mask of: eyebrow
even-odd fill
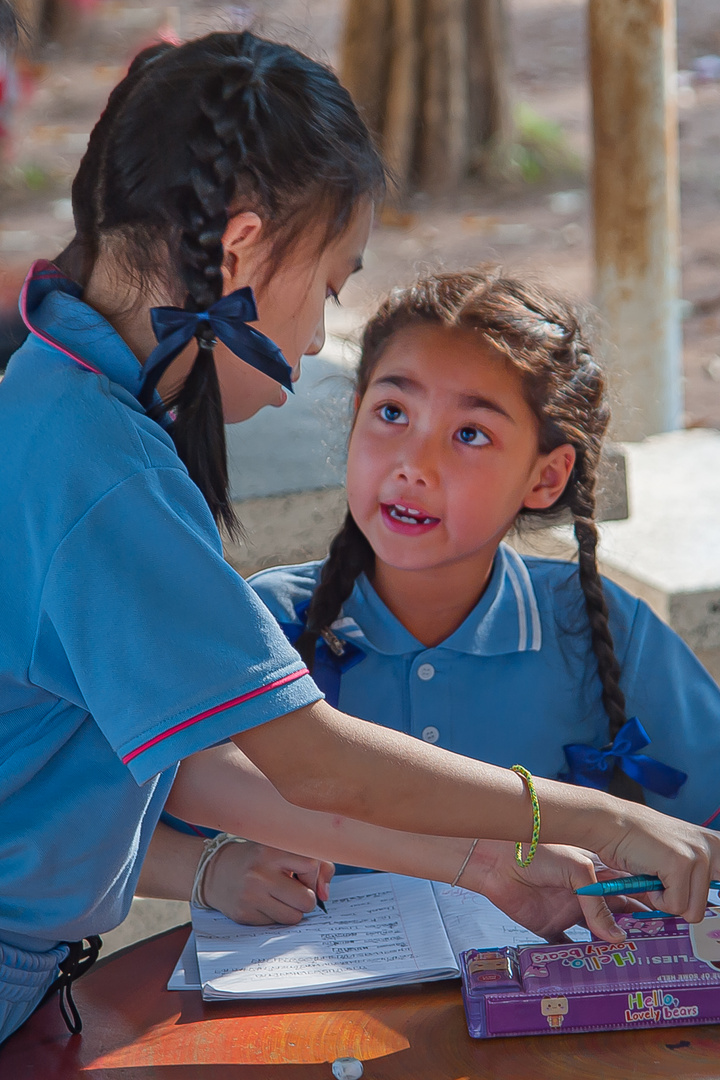
[[[359,256],[354,263],[350,272],[351,275],[360,272],[364,267],[363,258]]]
[[[502,416],[514,424],[514,418],[495,400],[475,393],[460,393],[457,400],[460,407],[465,408],[490,411]],[[408,376],[390,374],[375,381],[374,386],[392,386],[411,394],[418,394],[423,392],[423,387],[415,380]]]

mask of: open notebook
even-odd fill
[[[542,941],[506,916],[486,898],[462,888],[397,875],[379,874],[341,875],[333,879],[326,915],[318,908],[295,926],[254,927],[236,924],[217,912],[192,908],[193,932],[168,985],[168,989],[201,988],[205,999],[288,997],[393,986],[458,977],[458,956],[463,950]],[[570,935],[576,940],[589,940],[588,931],[575,927]]]

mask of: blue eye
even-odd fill
[[[382,419],[389,423],[396,423],[400,420],[405,418],[405,415],[403,411],[399,406],[392,404],[387,404],[380,407],[379,414]]]
[[[457,435],[459,441],[466,445],[479,446],[486,445],[491,441],[486,435],[476,427],[466,426],[458,430]]]

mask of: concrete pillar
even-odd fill
[[[614,437],[634,441],[655,433],[672,430],[681,425],[683,408],[681,331],[678,289],[678,242],[679,192],[677,154],[675,0],[589,0],[589,45],[592,88],[594,157],[593,190],[596,273],[596,300],[606,324],[614,401]]]

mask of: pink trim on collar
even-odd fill
[[[303,668],[298,671],[258,688],[252,690],[236,698],[216,706],[178,724],[151,739],[126,755],[122,759],[123,763],[127,764],[142,753],[169,737],[190,726],[211,716],[243,703],[251,699],[287,684],[309,674],[308,668]]]
[[[27,296],[29,285],[35,277],[56,278],[61,279],[65,276],[53,264],[46,260],[37,260],[32,265],[24,281],[20,298],[20,307],[22,319],[29,330],[42,341],[56,349],[81,366],[94,373],[103,374],[100,370],[94,367],[78,356],[70,351],[49,335],[41,331],[31,323],[27,309]]]

